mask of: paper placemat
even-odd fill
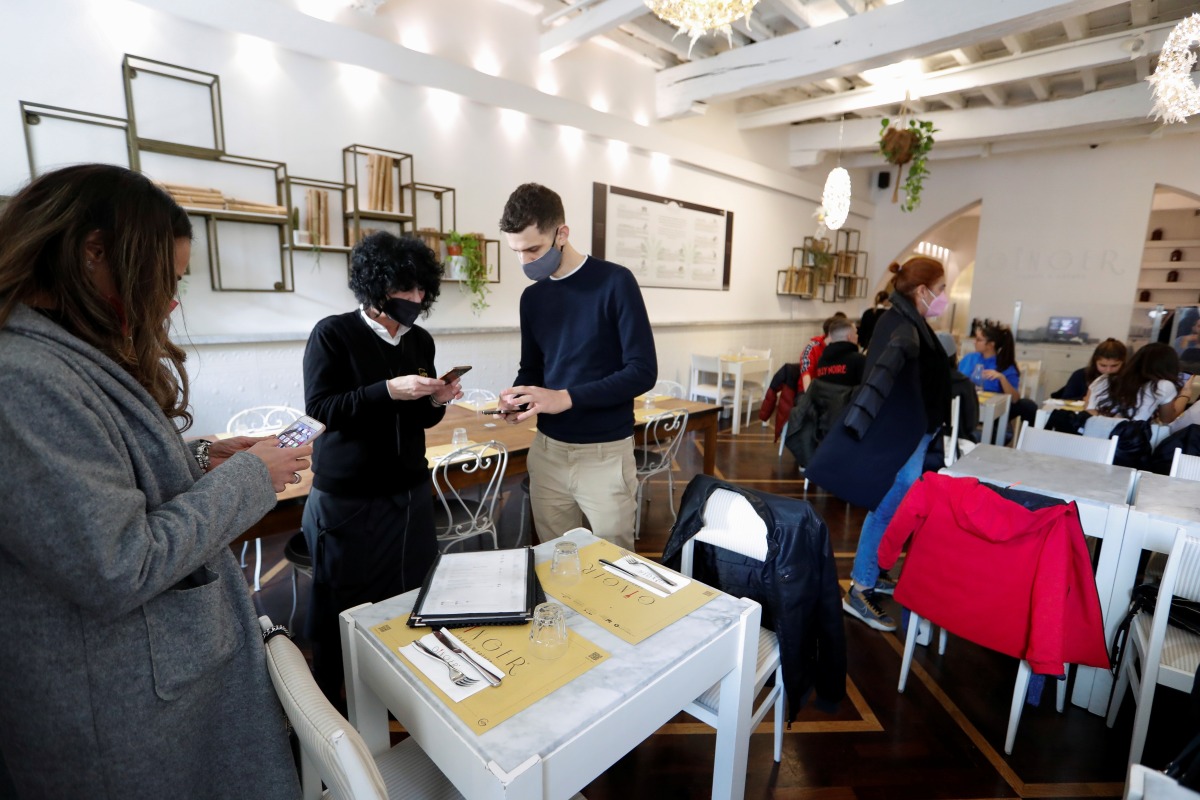
[[[613,574],[597,560],[601,558],[618,563],[628,552],[606,541],[599,541],[579,550],[582,573],[579,583],[565,587],[550,575],[550,562],[538,563],[536,570],[545,592],[631,644],[637,644],[692,612],[717,596],[718,591],[694,580],[666,598],[647,590],[640,581]],[[656,568],[674,578],[676,573],[657,565]]]
[[[530,625],[512,626],[482,626],[453,629],[454,636],[476,654],[500,669],[504,675],[501,685],[474,692],[457,703],[433,680],[423,673],[425,668],[436,667],[448,676],[448,671],[422,656],[429,664],[423,665],[402,648],[430,633],[427,628],[408,628],[407,614],[371,628],[389,650],[413,665],[415,674],[441,698],[459,718],[478,734],[488,731],[607,659],[610,654],[569,629],[568,652],[556,660],[543,660],[532,655],[529,640]]]

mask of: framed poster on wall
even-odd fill
[[[641,286],[685,289],[728,290],[730,280],[733,213],[676,199],[595,183],[593,187],[593,224],[592,251],[596,256],[624,266],[631,270]]]

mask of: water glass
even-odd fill
[[[643,403],[643,407],[646,409],[652,409],[656,408],[656,402],[657,396],[652,393],[648,393],[644,396]]]
[[[557,603],[547,602],[535,607],[530,633],[531,651],[534,656],[546,660],[557,659],[566,653],[568,648],[568,636],[564,608]]]
[[[453,429],[451,443],[454,445],[464,445],[468,443],[467,428],[458,427]]]
[[[581,577],[581,565],[577,543],[569,541],[560,541],[555,544],[552,558],[551,575],[556,583],[566,586],[577,584]]]

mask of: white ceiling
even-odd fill
[[[1200,125],[1160,127],[1148,117],[1152,99],[1145,79],[1155,69],[1157,54],[1175,22],[1200,10],[1200,2],[1181,0],[788,0],[760,0],[749,22],[736,22],[731,37],[709,35],[697,41],[689,54],[687,37],[649,13],[641,0],[497,0],[539,14],[543,28],[540,45],[543,58],[553,58],[599,36],[635,58],[656,65],[656,115],[661,121],[699,114],[720,103],[731,106],[739,129],[789,128],[789,163],[795,167],[814,166],[833,151],[847,154],[847,166],[875,164],[881,117],[895,118],[908,94],[908,109],[940,129],[932,158],[967,157],[1073,142],[1084,144],[1166,133],[1194,132]]]

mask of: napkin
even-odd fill
[[[450,681],[447,667],[412,644],[399,648],[400,654],[422,673],[453,702],[457,703],[488,687],[487,681],[478,676],[475,669],[463,659],[447,649],[431,634],[427,634],[419,640],[437,654],[441,655],[464,674],[477,679],[475,684],[467,686],[458,686]]]
[[[498,679],[504,679],[507,675],[502,669],[494,665],[489,659],[482,655],[455,636],[451,630],[443,627],[441,630],[442,634],[448,638],[460,648],[468,653],[483,667],[487,669]],[[468,666],[468,669],[464,670],[467,674],[473,676],[475,671],[472,667]],[[458,658],[458,655],[451,653],[451,656]]]
[[[601,565],[605,570],[620,578],[636,585],[656,595],[664,598],[684,588],[691,580],[657,565],[653,568],[669,574],[669,578],[677,585],[672,587],[667,585],[656,578],[647,567],[641,567],[630,564],[622,558],[617,565],[635,575],[644,577],[636,579],[625,573],[605,565]]]

